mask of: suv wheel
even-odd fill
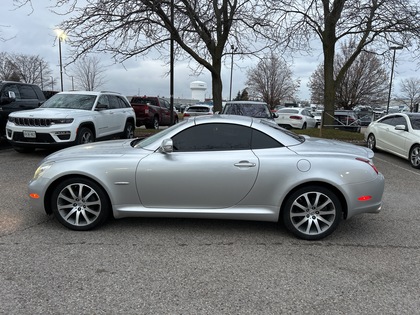
[[[80,128],[77,135],[76,142],[77,144],[81,144],[90,143],[95,141],[93,132],[89,128],[85,127],[81,127],[83,128]]]
[[[125,128],[124,129],[122,138],[125,139],[129,139],[134,138],[134,126],[132,122],[126,122]]]

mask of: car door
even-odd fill
[[[374,132],[376,140],[376,144],[378,148],[388,151],[393,151],[391,150],[390,139],[390,130],[396,127],[393,124],[394,116],[390,116],[379,120],[379,121],[375,123],[375,128]]]
[[[403,125],[407,127],[409,123],[404,117],[400,115],[395,115],[392,121],[392,125],[389,125],[386,131],[387,133],[386,140],[387,138],[387,148],[391,151],[399,155],[408,156],[408,150],[406,153],[405,144],[409,135],[409,133],[405,130],[398,130],[394,128],[398,125]]]
[[[307,122],[307,126],[308,128],[312,128],[315,127],[316,123],[316,119],[314,117],[309,111],[305,109],[305,110],[302,111],[302,115],[306,116],[305,117],[305,121]]]
[[[108,95],[108,97],[110,105],[111,127],[111,129],[113,133],[118,133],[123,131],[125,126],[127,114],[125,113],[129,110],[128,108],[124,106],[123,100],[118,97],[120,96],[114,95]]]
[[[159,99],[159,103],[161,108],[161,125],[170,125],[170,104],[167,100],[161,99]]]
[[[193,126],[172,137],[174,152],[167,154],[156,152],[141,160],[138,167],[136,175],[139,196],[143,205],[147,207],[159,208],[198,209],[220,209],[234,206],[248,194],[256,180],[259,168],[259,160],[250,149],[251,141],[251,128],[232,124],[217,124],[213,123]]]
[[[95,106],[94,112],[95,118],[96,137],[98,138],[102,137],[107,136],[114,133],[113,128],[113,120],[112,109],[110,109],[110,103],[108,95],[100,95]]]

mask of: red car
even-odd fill
[[[170,105],[169,101],[163,98],[158,97],[142,96],[134,96],[130,102],[135,112],[136,116],[136,126],[139,127],[143,125],[148,129],[159,129],[159,126],[167,126],[171,125],[171,118]],[[177,112],[173,109],[173,124],[178,123],[178,117]]]

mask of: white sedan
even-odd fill
[[[367,142],[368,147],[373,150],[378,149],[394,154],[410,161],[411,165],[415,168],[420,169],[420,113],[395,113],[383,117],[378,120],[371,123],[367,128],[364,135]]]
[[[292,108],[283,108],[276,111],[278,117],[274,120],[279,126],[287,128],[303,129],[316,127],[317,123],[316,119],[311,113],[309,109],[305,108]]]

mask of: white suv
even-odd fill
[[[135,125],[135,113],[127,98],[118,93],[108,92],[76,91],[59,93],[50,98],[37,109],[13,112],[9,116],[6,128],[6,137],[17,152],[29,152],[37,148],[46,148],[67,146],[109,139],[114,137],[133,138]]]

